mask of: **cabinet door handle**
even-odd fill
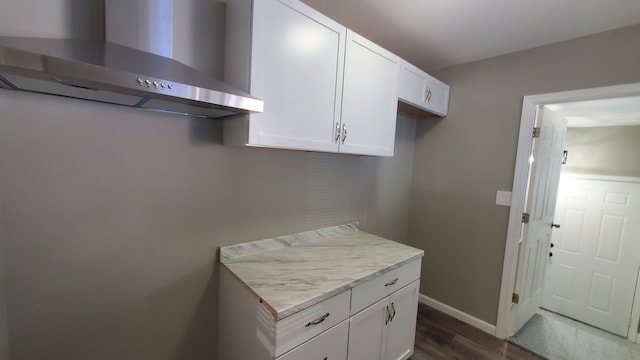
[[[397,276],[396,278],[388,282],[384,285],[385,287],[395,285],[399,279]]]
[[[432,96],[432,92],[430,88],[428,86],[426,93],[426,101],[429,102],[430,102]]]
[[[312,325],[316,325],[322,323],[325,319],[329,317],[330,313],[328,311],[327,313],[316,319],[307,323],[305,326],[308,327]]]
[[[347,136],[347,131],[346,126],[347,125],[343,124],[342,131],[342,143],[344,144],[345,141]]]
[[[336,123],[336,129],[335,138],[335,142],[338,143],[341,135],[340,126],[340,124],[338,123]]]
[[[389,310],[389,306],[388,305],[386,306],[385,307],[386,314],[385,325],[387,325],[391,319],[391,315]]]
[[[391,305],[393,312],[392,316],[391,314],[391,319],[389,320],[393,321],[394,317],[395,317],[396,313],[395,307],[393,302],[392,301]]]

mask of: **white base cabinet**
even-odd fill
[[[366,308],[350,318],[350,323],[348,360],[406,360],[413,354],[414,348],[417,309],[419,293],[419,279],[378,302]]]
[[[421,259],[417,259],[360,284],[328,299],[285,318],[276,321],[265,305],[236,277],[222,265],[220,269],[219,328],[219,360],[236,360],[240,359],[263,360],[405,360],[413,354],[415,337]]]
[[[436,79],[417,67],[403,60],[402,63],[402,69],[400,81],[399,100],[410,105],[434,114],[442,116],[446,116],[448,112],[448,108],[450,87],[444,83]]]
[[[393,294],[389,297],[391,316],[388,324],[386,354],[386,360],[406,360],[413,354],[414,350],[415,336],[417,317],[417,311],[419,295],[419,280]]]
[[[349,360],[384,360],[386,352],[387,327],[388,319],[388,308],[389,302],[387,297],[370,306],[354,316],[350,320],[349,346],[348,357]]]

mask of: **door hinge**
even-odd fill
[[[519,303],[519,295],[517,293],[513,293],[512,296],[512,303],[517,304]]]
[[[525,223],[529,223],[530,219],[530,214],[528,213],[523,213],[522,218],[522,222]]]
[[[537,138],[540,137],[541,129],[538,127],[534,127],[532,132],[533,138]]]

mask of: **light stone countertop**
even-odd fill
[[[223,247],[220,252],[220,262],[248,287],[269,309],[277,321],[320,302],[390,270],[422,257],[424,252],[418,249],[382,238],[359,230],[356,224],[350,224]]]

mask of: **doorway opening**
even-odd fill
[[[557,246],[554,251],[550,251],[552,242],[564,241],[553,238],[552,231],[561,232],[568,228],[567,234],[575,228],[574,224],[564,228],[551,228],[555,223],[555,201],[558,194],[553,189],[553,181],[548,181],[529,187],[529,169],[533,155],[544,159],[544,148],[542,155],[538,153],[531,134],[536,123],[541,123],[543,110],[554,110],[572,122],[571,126],[582,126],[577,123],[586,121],[584,117],[570,115],[571,106],[581,102],[603,99],[624,98],[640,95],[640,83],[620,86],[529,96],[524,98],[516,166],[514,177],[513,194],[506,247],[496,334],[500,338],[510,337],[528,321],[535,314],[537,318],[545,315],[538,310],[543,304],[553,303],[553,286],[557,290],[565,290],[567,284],[560,284],[559,278],[563,281],[571,281],[571,271],[567,271],[571,266],[555,260],[563,256],[554,257],[555,268],[547,273],[550,253],[560,254]],[[596,308],[596,312],[610,306],[611,295],[604,290],[621,288],[612,284],[618,281],[605,276],[595,277],[591,276],[590,282],[599,282],[594,288],[599,289],[587,307]],[[635,294],[638,264],[636,267],[630,303],[635,304],[634,325],[629,326],[628,338],[633,341],[638,341],[638,307],[640,303],[640,297]],[[540,216],[532,216],[530,222],[523,224],[523,215],[528,211],[533,211],[530,197],[537,192],[540,199],[547,197],[547,202],[553,205],[539,203],[536,207]],[[599,254],[611,263],[613,255],[624,254],[619,252],[620,246],[601,245]],[[531,166],[533,177],[539,176],[544,177],[554,172],[551,166]],[[615,233],[615,221],[609,223],[604,231]],[[518,294],[516,289],[523,289],[523,281],[530,290],[529,293]],[[520,276],[528,271],[539,272],[523,280]],[[551,147],[558,145],[551,136],[547,141]],[[555,138],[561,137],[563,141],[565,134],[558,130],[555,134]],[[522,315],[517,311],[528,307],[529,314]],[[616,229],[620,230],[620,218],[608,218],[618,221]],[[578,317],[575,313],[564,314],[574,318]],[[535,240],[527,243],[527,235]],[[609,190],[612,196],[621,193]],[[548,314],[544,319],[551,319],[553,314]],[[592,181],[612,180],[600,178]],[[569,151],[569,157],[577,155]],[[548,164],[553,164],[556,160],[552,159]],[[574,186],[564,186],[570,190]],[[536,270],[535,262],[540,264]],[[556,291],[556,295],[564,295]],[[536,231],[536,226],[542,230]],[[536,300],[527,303],[531,299]]]

